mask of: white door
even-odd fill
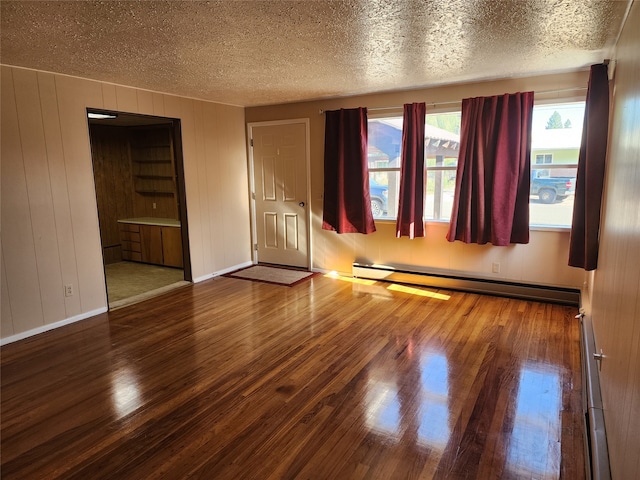
[[[255,219],[257,246],[257,258],[259,262],[308,268],[308,246],[307,213],[308,206],[307,191],[307,124],[302,122],[272,125],[252,126],[254,186],[255,198]]]

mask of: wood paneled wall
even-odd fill
[[[1,337],[12,339],[94,314],[107,309],[107,302],[86,109],[93,108],[170,117],[181,121],[191,264],[194,280],[202,279],[251,260],[251,245],[244,109],[77,78],[2,65],[1,79],[2,191],[2,304]],[[63,285],[73,285],[74,295],[65,298]]]
[[[104,260],[105,264],[115,263],[122,260],[119,230],[117,220],[134,217],[134,189],[132,175],[131,161],[129,155],[128,133],[126,127],[113,127],[101,125],[90,125],[90,132],[92,157],[100,231]]]
[[[134,127],[128,129],[128,134],[134,194],[134,217],[149,217],[179,219],[176,180],[176,158],[174,150],[173,129],[172,125],[163,125],[154,127]]]
[[[588,275],[587,280],[593,279],[591,312],[597,351],[602,350],[605,356],[601,363],[600,379],[612,479],[626,479],[637,478],[640,471],[640,198],[640,55],[640,3],[634,2],[617,46],[615,57],[614,91],[605,194],[598,267],[593,276]]]

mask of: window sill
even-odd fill
[[[537,231],[560,232],[565,232],[569,233],[571,229],[571,226],[548,225],[530,225],[530,231]],[[448,225],[449,221],[445,220],[437,221],[439,220],[425,220],[425,226],[430,225],[439,226]],[[385,225],[396,225],[396,219],[384,218],[386,219],[374,219],[375,223]]]
[[[569,233],[571,229],[571,227],[570,226],[542,225],[530,225],[530,230],[533,231],[541,231],[560,232],[564,232]]]

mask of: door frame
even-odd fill
[[[251,247],[253,264],[257,264],[259,260],[257,250],[257,224],[255,198],[255,182],[253,148],[253,129],[259,127],[298,124],[305,124],[305,148],[306,180],[306,229],[307,255],[307,268],[310,272],[313,264],[312,257],[311,218],[312,220],[311,209],[310,154],[310,125],[309,118],[298,118],[294,119],[255,122],[247,123],[247,142],[250,195],[251,231],[251,238],[252,242]]]
[[[181,123],[181,119],[162,115],[143,114],[118,110],[109,110],[101,108],[86,107],[86,112],[113,114],[122,118],[139,119],[128,123],[116,123],[112,125],[104,124],[113,128],[119,128],[124,130],[137,127],[153,127],[159,125],[164,125],[169,129],[173,138],[172,144],[174,159],[176,190],[176,201],[178,205],[178,213],[181,226],[181,234],[183,266],[183,277],[185,281],[193,283],[190,248],[186,196],[186,188]],[[89,140],[89,147],[91,155],[92,177],[94,181],[94,197],[96,197],[96,211],[99,216],[99,210],[95,182],[94,153],[91,136],[91,128],[92,122],[87,119],[87,129]],[[108,296],[104,251],[102,244],[102,233],[100,233],[101,252],[104,282],[104,293],[107,300],[107,311],[112,309]]]

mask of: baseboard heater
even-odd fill
[[[592,325],[590,316],[581,316],[581,336],[583,407],[585,434],[585,453],[587,477],[593,480],[610,480],[611,476],[601,394],[599,380],[599,366],[595,356],[596,352]]]
[[[423,270],[418,267],[384,265],[360,263],[356,262],[352,266],[352,273],[354,277],[368,279],[447,289],[502,296],[566,304],[578,306],[580,298],[580,291],[576,289],[539,285],[518,283],[482,278],[477,278],[452,274],[442,271],[431,271]]]

